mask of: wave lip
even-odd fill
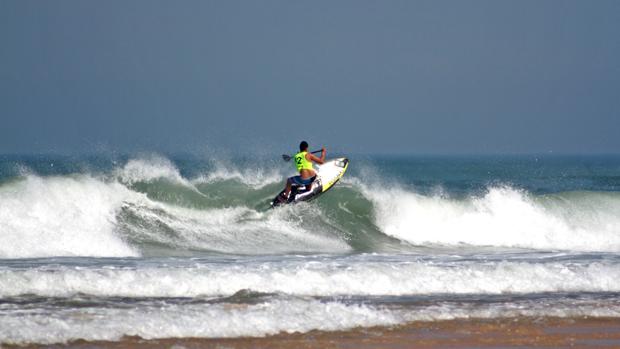
[[[165,179],[175,183],[179,183],[185,185],[189,185],[189,183],[180,173],[176,166],[168,159],[160,156],[152,155],[152,156],[141,158],[131,159],[121,168],[116,169],[116,175],[122,183],[130,184],[129,185],[140,182],[147,182],[159,179]]]
[[[214,170],[199,176],[191,180],[192,183],[196,185],[203,184],[212,184],[223,181],[228,181],[232,180],[240,184],[249,186],[256,190],[261,189],[271,184],[280,183],[284,186],[283,176],[279,171],[275,170],[268,171],[261,168],[254,168],[242,170],[232,167],[226,166],[222,164],[217,164]]]

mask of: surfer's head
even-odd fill
[[[301,152],[302,151],[306,151],[308,148],[308,143],[306,141],[302,141],[299,146]]]

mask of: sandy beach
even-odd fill
[[[98,348],[102,347],[122,349],[129,348],[216,348],[220,349],[245,348],[297,349],[304,348],[358,348],[362,349],[381,348],[395,349],[404,348],[506,348],[538,347],[569,348],[620,348],[620,319],[612,318],[523,318],[453,320],[430,322],[415,322],[395,327],[358,328],[347,331],[328,332],[314,331],[302,334],[282,334],[258,338],[176,338],[149,340],[130,336],[116,342],[96,342],[78,341],[52,347],[62,348]],[[46,346],[27,346],[31,348],[41,348]]]

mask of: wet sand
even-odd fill
[[[215,348],[219,349],[248,348],[296,349],[307,348],[357,348],[361,349],[380,348],[390,349],[407,348],[528,348],[532,347],[575,348],[620,348],[620,319],[616,318],[509,318],[507,319],[467,319],[427,322],[414,322],[404,325],[393,327],[358,328],[346,331],[325,332],[317,331],[301,334],[282,334],[258,338],[178,338],[147,340],[135,337],[124,338],[117,342],[96,342],[78,341],[52,347],[60,348],[115,348],[119,349],[138,348]],[[33,349],[40,346],[27,346]]]

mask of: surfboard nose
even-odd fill
[[[336,166],[343,168],[345,168],[349,162],[348,158],[340,158],[342,159],[338,159],[335,163]]]

